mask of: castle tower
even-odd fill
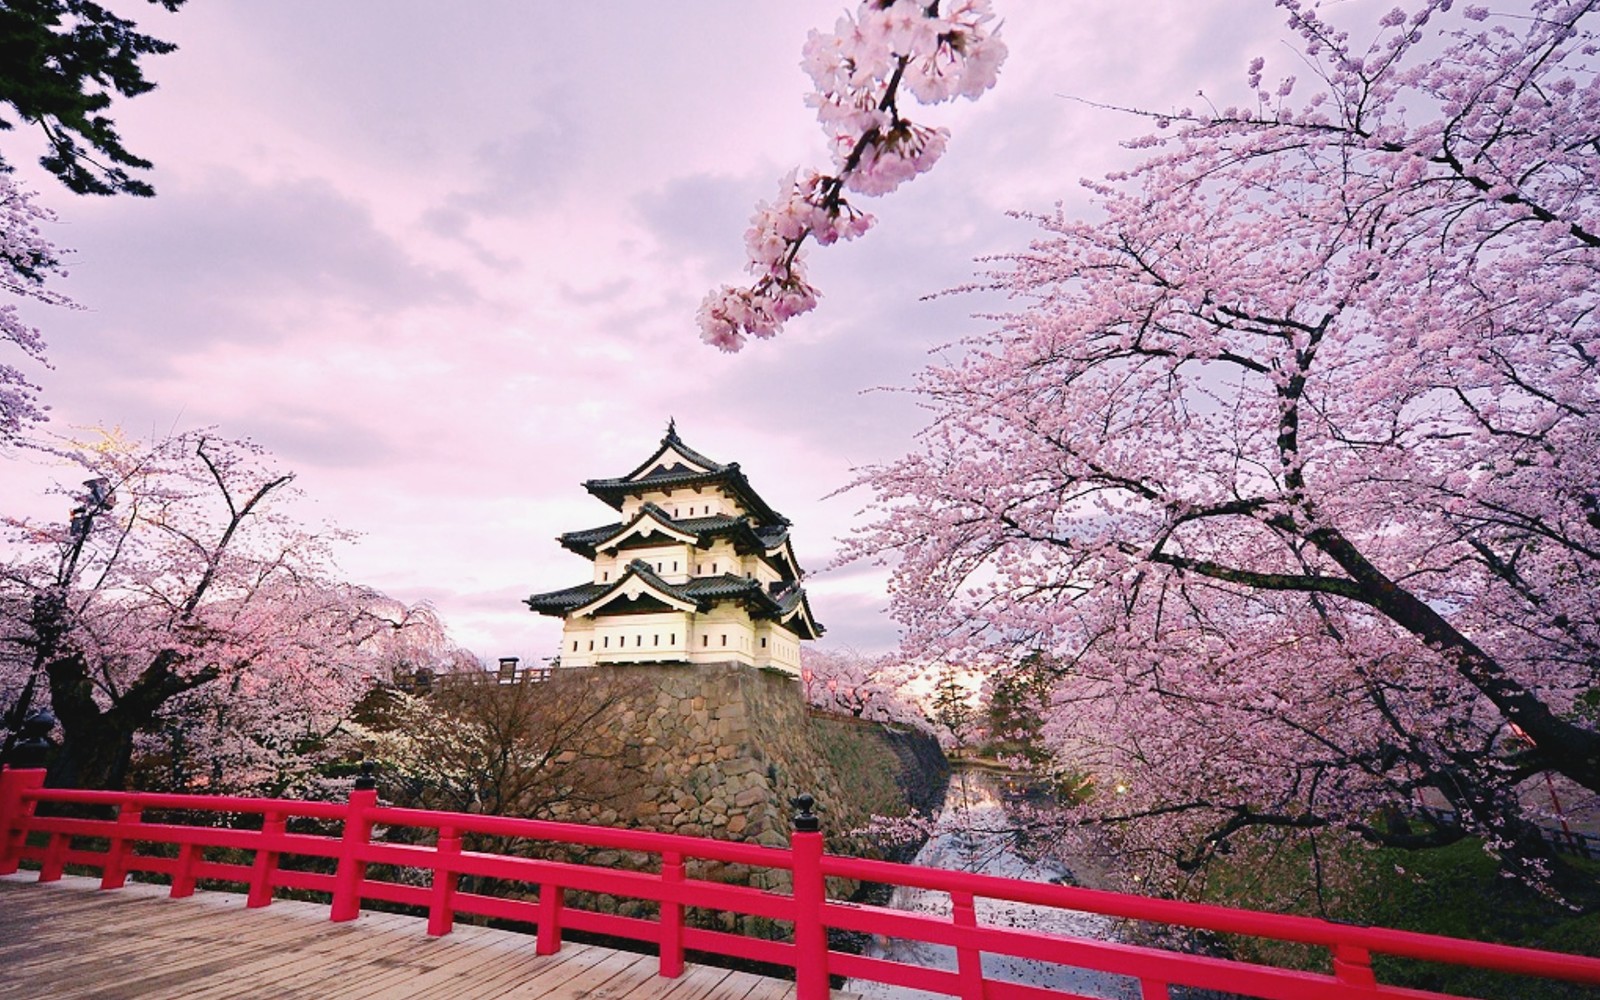
[[[640,663],[737,663],[799,674],[799,641],[817,638],[824,629],[812,619],[789,536],[790,522],[770,507],[752,488],[736,463],[722,465],[687,447],[671,422],[655,453],[624,477],[586,481],[584,488],[619,512],[621,521],[560,535],[560,545],[592,562],[592,582],[529,597],[526,602],[534,612],[564,618],[560,661],[563,666]]]

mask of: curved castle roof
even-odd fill
[[[763,630],[779,627],[799,639],[816,639],[825,629],[813,618],[801,581],[803,574],[792,548],[790,521],[768,505],[750,485],[737,463],[720,463],[686,445],[671,422],[657,448],[645,461],[623,476],[585,481],[585,490],[625,514],[621,520],[558,535],[559,545],[593,563],[594,581],[530,596],[525,602],[532,612],[564,618],[566,652],[582,661],[638,650],[645,637],[629,632],[633,643],[596,649],[598,629],[635,628],[625,623],[682,614],[687,625],[708,614],[715,623],[743,622],[757,630],[744,648],[760,664],[782,655],[782,669],[798,671],[798,650],[792,643],[769,646]],[[712,653],[676,645],[688,631],[650,628],[653,648],[665,634],[676,651],[647,651],[642,655],[680,655],[695,660],[724,653],[721,645]]]
[[[789,525],[789,521],[767,504],[751,486],[737,463],[719,463],[690,448],[678,437],[674,423],[669,423],[667,431],[654,454],[629,473],[621,477],[585,481],[584,489],[619,511],[628,497],[681,488],[719,488],[736,499],[763,525]]]
[[[606,583],[586,584],[532,596],[524,602],[535,612],[560,617],[576,614],[624,614],[669,609],[705,612],[721,601],[736,601],[755,619],[766,619],[780,622],[801,638],[814,639],[826,631],[812,616],[803,588],[797,582],[764,586],[751,578],[730,574],[696,577],[678,585],[665,580],[643,561],[633,559],[620,579]]]

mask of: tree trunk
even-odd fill
[[[126,782],[135,733],[152,719],[135,719],[119,707],[102,710],[95,700],[84,662],[79,653],[51,660],[47,666],[53,709],[63,729],[63,744],[49,770],[48,783],[55,787],[121,790]]]

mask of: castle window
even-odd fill
[[[602,576],[602,582],[608,581],[609,577],[609,571],[603,571]]]
[[[761,648],[766,649],[768,644],[766,637],[761,637]]]
[[[636,647],[642,646],[642,634],[636,635]]]
[[[575,639],[572,644],[572,651],[577,653],[578,649],[578,643]]]
[[[675,645],[676,641],[675,633],[672,633],[669,637],[669,645]]]
[[[652,636],[652,646],[659,646],[659,635],[657,634]]]
[[[609,648],[609,636],[605,636],[607,637],[603,637],[603,644],[604,648]]]
[[[727,635],[722,633],[721,638],[721,645],[725,647],[727,644]]]
[[[708,639],[709,639],[708,635],[702,635],[702,647],[708,646]]]
[[[594,647],[594,643],[591,638],[588,642],[588,650],[593,652]]]

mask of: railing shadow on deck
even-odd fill
[[[427,934],[447,935],[459,913],[532,924],[539,955],[558,952],[566,929],[654,944],[662,977],[682,975],[686,949],[794,969],[797,1000],[825,1000],[833,975],[979,1000],[1069,1000],[1079,994],[991,978],[983,967],[983,954],[1007,955],[1125,977],[1144,1000],[1170,1000],[1184,986],[1267,1000],[1331,1000],[1449,996],[1379,983],[1371,965],[1375,954],[1600,986],[1600,959],[1369,927],[826,854],[810,801],[802,796],[790,847],[783,849],[657,832],[383,806],[374,788],[358,786],[344,803],[45,788],[42,770],[5,768],[0,776],[0,874],[13,874],[24,861],[39,865],[39,881],[58,880],[69,864],[100,871],[102,888],[115,889],[134,871],[165,876],[175,897],[190,895],[200,879],[244,885],[247,907],[268,907],[279,889],[324,894],[334,921],[354,920],[367,900],[409,905],[427,912]],[[979,899],[1062,909],[1179,928],[1292,942],[1327,953],[1328,972],[1310,972],[1130,944],[984,924],[976,916]],[[650,871],[463,850],[463,838],[476,835],[547,845],[634,852],[654,859]],[[937,969],[829,950],[829,928],[946,946],[956,953],[957,969]],[[830,877],[946,892],[952,903],[949,917],[830,900],[825,889]],[[688,877],[689,861],[716,862],[787,874],[787,893]],[[789,930],[786,941],[686,925],[686,907],[769,920]],[[595,893],[655,904],[654,920],[565,905],[568,892]],[[460,890],[462,875],[503,880],[531,887],[534,899],[504,898]],[[146,813],[252,817],[255,829],[147,819]],[[37,808],[46,802],[113,810],[114,819],[45,815]],[[422,885],[369,877],[377,865],[421,874]],[[340,835],[291,832],[290,823],[319,820]],[[323,859],[323,871],[285,867],[284,860]],[[208,852],[250,857],[249,863],[206,857]]]

